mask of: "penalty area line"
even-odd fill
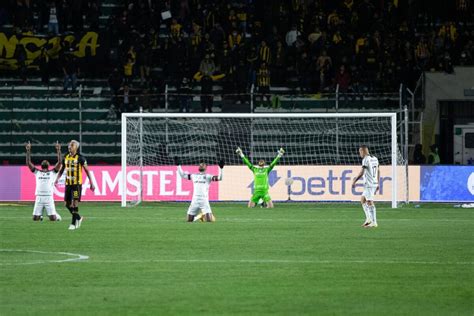
[[[237,259],[233,260],[215,259],[153,259],[147,260],[132,259],[128,260],[98,260],[86,261],[89,263],[160,263],[222,263],[234,263],[267,264],[401,264],[424,265],[473,265],[474,262],[451,262],[429,261],[407,261],[385,260],[307,260],[291,260],[257,259]]]

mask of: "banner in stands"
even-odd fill
[[[354,189],[350,186],[352,179],[359,171],[360,166],[277,166],[271,173],[269,178],[270,186],[270,194],[274,200],[287,200],[289,196],[294,201],[359,201],[363,190],[362,185],[358,184]],[[143,201],[189,201],[192,196],[192,182],[179,177],[175,166],[162,166],[160,167],[145,167],[142,172],[143,176]],[[235,200],[246,201],[250,198],[252,191],[253,179],[251,171],[245,166],[225,166],[223,176],[223,181],[212,183],[210,189],[210,200],[231,201]],[[90,166],[91,172],[96,189],[94,193],[89,190],[90,180],[86,179],[83,185],[82,201],[120,201],[122,188],[121,166]],[[35,179],[33,173],[26,167],[20,166],[2,166],[0,170],[0,201],[34,201]],[[420,201],[420,167],[410,166],[409,175],[410,201]],[[380,191],[377,196],[377,200],[389,201],[391,194],[391,180],[389,167],[381,167],[381,174]],[[127,171],[127,188],[130,200],[138,197],[140,170],[130,167]],[[55,199],[59,201],[63,199],[64,189],[64,175],[55,190]],[[197,172],[197,166],[183,166],[184,171]],[[218,166],[210,166],[207,172],[217,175]],[[288,178],[293,179],[293,183],[289,188],[285,183]],[[398,174],[401,178],[403,171],[401,167]],[[423,197],[425,201],[431,200]],[[404,186],[404,181],[399,184]]]
[[[25,51],[25,65],[29,68],[33,68],[38,66],[38,60],[41,54],[41,50],[45,48],[50,58],[57,59],[65,42],[69,42],[73,54],[79,58],[93,57],[97,55],[100,47],[100,38],[99,33],[93,32],[88,32],[80,34],[57,36],[23,35],[16,35],[0,32],[0,69],[9,70],[16,70],[19,66],[19,48],[23,47]]]
[[[474,166],[425,166],[421,168],[421,180],[420,193],[422,201],[433,201],[448,202],[452,201],[463,202],[474,202]]]

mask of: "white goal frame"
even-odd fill
[[[122,176],[121,206],[126,208],[127,196],[126,191],[127,187],[126,183],[127,177],[127,119],[130,118],[216,118],[306,118],[356,118],[386,117],[391,119],[391,166],[392,188],[392,195],[391,204],[392,208],[397,208],[398,187],[397,170],[397,112],[386,112],[384,113],[257,113],[200,113],[195,115],[186,113],[122,113],[121,122],[121,168]]]

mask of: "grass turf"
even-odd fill
[[[275,209],[246,209],[244,204],[213,204],[218,222],[188,224],[183,221],[187,205],[181,203],[147,204],[131,209],[121,209],[118,204],[81,203],[80,211],[87,217],[79,231],[67,231],[70,217],[63,207],[58,205],[63,222],[31,222],[32,205],[0,205],[0,315],[42,314],[47,315],[82,314],[161,314],[342,314],[388,315],[395,314],[428,315],[457,314],[470,315],[474,314],[474,237],[474,211],[467,209],[453,208],[449,205],[423,205],[419,208],[407,207],[395,210],[378,205],[379,228],[370,230],[360,228],[364,212],[355,204],[278,204]],[[55,261],[74,258],[57,252],[75,253],[90,256],[87,260],[60,263]],[[25,252],[16,250],[30,250],[43,252]]]

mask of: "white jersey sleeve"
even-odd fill
[[[377,158],[369,155],[365,157],[364,158],[362,162],[362,166],[364,170],[364,182],[365,186],[370,187],[376,187],[378,184],[378,175],[379,163]]]
[[[189,180],[191,180],[191,174],[187,173],[189,172],[184,172],[181,167],[180,164],[177,169],[178,170],[178,174],[179,174],[181,178]]]
[[[57,173],[55,170],[46,171],[38,170],[37,168],[34,172],[36,180],[36,186],[35,195],[38,196],[52,196],[54,191],[54,183],[56,179]]]

